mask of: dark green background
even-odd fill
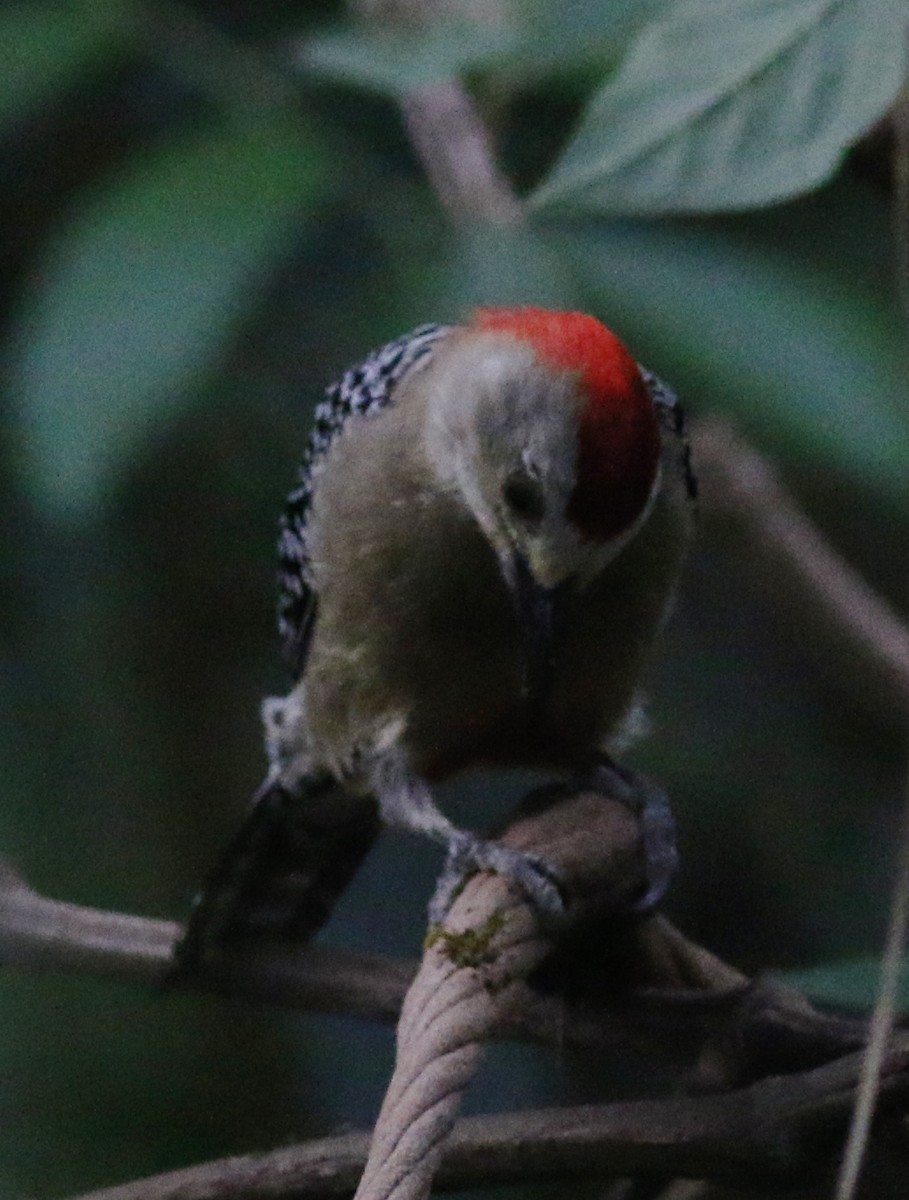
[[[530,229],[451,228],[415,162],[392,98],[352,70],[294,69],[295,47],[342,16],[333,4],[196,2],[179,5],[9,3],[0,14],[0,250],[0,653],[0,843],[34,886],[54,898],[178,918],[261,774],[258,701],[286,685],[272,630],[274,526],[321,389],[369,347],[422,321],[455,319],[470,303],[522,302],[590,308],[616,328],[646,364],[675,385],[693,414],[730,413],[776,461],[789,484],[836,545],[900,608],[909,600],[906,357],[892,233],[891,145],[885,132],[863,142],[825,187],[769,209],[651,219],[542,208]],[[828,965],[873,954],[881,941],[903,770],[905,713],[865,684],[859,659],[833,654],[813,623],[713,511],[705,492],[700,535],[652,689],[653,735],[631,758],[667,784],[681,824],[684,864],[668,908],[687,930],[747,970]],[[65,1194],[197,1160],[371,1122],[391,1060],[391,1030],[8,967],[0,978],[0,1184],[12,1194]],[[555,22],[546,3],[534,7],[533,52],[474,48],[468,76],[509,176],[523,190],[542,179],[588,98],[623,55],[629,34],[668,5],[634,4],[624,26],[610,7],[573,2]],[[416,956],[437,859],[433,848],[387,836],[322,936],[335,944]],[[660,1082],[654,1065],[497,1046],[470,1103],[475,1108],[647,1092]],[[480,826],[503,812],[522,781],[486,780],[448,789],[462,819]],[[863,995],[871,976],[863,967],[825,974],[827,995]]]

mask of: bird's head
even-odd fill
[[[566,584],[584,584],[621,551],[645,522],[660,482],[660,433],[652,401],[638,366],[619,339],[594,318],[585,314],[524,308],[478,310],[467,324],[453,333],[433,363],[427,431],[429,454],[441,479],[461,497],[491,542],[509,585],[547,593]]]

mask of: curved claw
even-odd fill
[[[519,886],[542,918],[554,918],[561,915],[565,908],[561,875],[553,865],[536,856],[515,850],[496,841],[486,840],[466,832],[458,831],[449,839],[447,859],[429,906],[430,924],[437,925],[443,922],[453,902],[470,876],[480,871],[489,870],[505,876]]]
[[[588,778],[589,786],[624,803],[638,818],[648,886],[643,895],[629,906],[633,913],[647,913],[657,906],[664,897],[679,865],[679,855],[677,845],[677,826],[666,792],[651,779],[609,760],[598,762]]]
[[[644,895],[633,905],[636,912],[648,912],[662,901],[679,866],[679,854],[677,842],[677,825],[665,792],[655,784],[643,777],[638,777],[643,785],[641,791],[642,808],[639,815],[643,852],[646,864],[648,885]]]

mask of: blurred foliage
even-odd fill
[[[178,917],[258,778],[258,698],[285,685],[272,638],[272,550],[276,518],[322,387],[372,345],[424,320],[453,320],[471,303],[535,303],[595,310],[682,393],[692,411],[729,413],[781,464],[788,482],[834,540],[899,609],[909,608],[909,434],[905,321],[897,302],[889,134],[883,120],[900,84],[906,6],[896,0],[536,0],[475,4],[433,29],[361,26],[333,2],[217,0],[9,0],[0,9],[0,465],[3,848],[38,888],[62,898]],[[654,735],[634,757],[670,787],[682,825],[685,864],[670,907],[688,930],[747,968],[814,966],[805,984],[831,1003],[867,1004],[874,966],[852,964],[881,940],[904,754],[902,717],[818,638],[811,622],[714,516],[705,493],[701,538],[653,686]],[[61,1194],[374,1116],[392,1049],[389,1031],[10,970],[0,989],[0,1058],[5,1084],[0,1183],[14,1192]],[[500,161],[532,203],[527,226],[450,228],[411,151],[393,100],[405,89],[457,73],[467,81],[493,132]],[[415,955],[436,860],[431,848],[384,840],[324,936],[349,945]],[[645,1063],[585,1062],[511,1049],[493,1057],[475,1104],[641,1092],[653,1078]],[[446,790],[465,820],[484,825],[522,789],[515,779],[464,783]]]
[[[827,180],[848,145],[885,111],[903,82],[904,52],[898,36],[906,18],[902,0],[878,0],[871,10],[859,0],[800,0],[762,5],[751,0],[710,4],[702,0],[675,0],[644,26],[617,70],[591,100],[561,159],[535,195],[536,206],[559,204],[600,213],[674,213],[746,208],[789,197]]]
[[[786,972],[785,981],[790,985],[808,993],[819,1002],[829,1004],[841,1009],[861,1012],[873,1007],[880,984],[880,964],[878,959],[869,957],[822,964],[811,968]],[[909,968],[904,962],[899,978],[897,1003],[903,1012],[909,1010]]]

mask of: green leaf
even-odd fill
[[[319,34],[307,40],[299,60],[303,68],[314,73],[397,97],[419,88],[455,78],[466,69],[489,64],[508,53],[514,43],[514,32],[507,23],[459,22],[438,22],[423,28],[377,25],[361,29],[343,28]]]
[[[0,129],[25,120],[37,110],[41,110],[84,75],[125,47],[128,39],[128,30],[116,0],[99,0],[94,4],[37,2],[33,0],[8,1],[0,10]]]
[[[608,213],[646,214],[729,210],[767,204],[815,187],[834,173],[846,148],[886,110],[901,86],[904,72],[907,7],[904,0],[675,0],[637,38],[617,74],[598,92],[554,171],[530,199],[536,207],[558,206]]]
[[[18,352],[11,373],[11,394],[22,422],[26,484],[38,504],[53,516],[87,514],[118,467],[126,461],[148,429],[171,414],[185,389],[210,366],[295,230],[326,191],[326,162],[314,138],[295,120],[273,119],[244,127],[193,133],[148,152],[71,216],[39,263],[18,324]]]
[[[737,231],[722,224],[590,223],[562,231],[556,242],[586,284],[589,300],[608,323],[616,324],[647,365],[677,384],[695,413],[711,409],[729,413],[767,445],[801,467],[828,469],[905,511],[909,497],[909,415],[905,402],[904,330],[892,297],[882,285],[878,262],[862,260],[861,252],[877,235],[886,240],[887,213],[860,190],[841,209],[828,200],[821,213],[774,213],[759,237],[754,218]],[[833,261],[826,255],[813,264],[807,254],[811,238],[844,248]],[[851,249],[854,218],[861,218],[864,239]]]
[[[514,12],[519,22],[520,38],[514,52],[524,74],[539,75],[556,70],[572,69],[590,63],[604,63],[614,60],[620,48],[650,20],[652,13],[662,7],[663,0],[636,0],[632,5],[626,0],[562,0],[556,4],[551,0],[521,0]]]
[[[374,188],[364,205],[364,214],[382,251],[376,267],[363,274],[358,300],[369,314],[370,327],[379,316],[381,324],[370,336],[392,337],[398,330],[425,321],[460,321],[472,307],[488,305],[533,305],[567,309],[578,304],[578,291],[548,230],[524,222],[507,225],[481,223],[453,225],[440,214],[437,200],[425,184],[387,180],[381,193]]]
[[[880,983],[880,961],[875,958],[869,957],[776,974],[784,982],[802,991],[815,1002],[853,1010],[868,1010],[874,1006]],[[903,1014],[909,1012],[909,964],[904,962],[901,969],[897,997],[898,1011]]]
[[[445,297],[445,305],[453,319],[458,319],[475,306],[493,305],[498,306],[532,305],[553,308],[571,308],[575,297],[574,287],[560,257],[547,242],[544,232],[525,225],[507,226],[480,225],[460,227],[455,233],[441,282]]]

